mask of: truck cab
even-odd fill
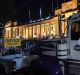
[[[64,75],[80,75],[80,12],[79,12],[77,13],[76,13],[70,16],[67,21],[68,22],[67,25],[67,29],[68,33],[66,37],[66,42],[65,45],[66,43],[67,53],[67,57],[64,59],[62,59],[63,65],[63,67]],[[63,40],[62,38],[61,40]]]
[[[17,70],[22,68],[28,66],[28,60],[27,56],[23,56],[20,49],[19,48],[15,48],[11,47],[13,48],[6,48],[2,51],[2,55],[0,57],[0,68],[4,68],[2,69],[0,69],[0,73],[3,69],[4,70],[3,74],[5,72],[7,74],[12,72],[13,71],[17,71]],[[0,74],[2,74],[1,72]]]
[[[77,60],[80,60],[80,13],[79,12],[75,14],[71,16],[71,17],[68,22],[68,29],[69,27],[68,34],[68,42],[69,52],[69,56],[70,54],[69,58]]]

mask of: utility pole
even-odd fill
[[[62,20],[61,15],[58,16],[58,20],[59,30],[59,36],[61,36],[62,32],[62,23],[61,18]]]

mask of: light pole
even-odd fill
[[[32,22],[31,15],[30,8],[29,10],[29,18],[31,24]]]
[[[60,15],[58,16],[58,25],[59,25],[59,35],[62,36],[63,33],[62,33],[62,20],[64,22],[64,25],[65,25],[65,21],[66,19],[65,19],[65,15],[63,14],[63,15]],[[64,33],[65,33],[65,30],[64,30]],[[65,29],[65,28],[64,28]]]

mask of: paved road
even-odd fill
[[[22,69],[16,72],[14,72],[12,73],[7,75],[27,75],[27,69]]]

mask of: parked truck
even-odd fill
[[[18,43],[12,46],[12,44],[17,43],[12,41],[16,39],[14,38],[7,38],[6,41],[5,46],[10,46],[8,47],[4,47],[0,49],[0,75],[11,74],[12,75],[13,72],[13,75],[18,72],[18,71],[26,68],[27,70],[27,66],[28,68],[32,60],[36,59],[37,56],[35,55],[29,55],[29,54],[28,50],[29,52],[28,48],[22,49],[20,45],[19,43],[18,45]],[[15,46],[16,45],[18,46]]]
[[[35,74],[34,75],[40,75],[38,74],[42,75],[40,74],[49,75],[80,75],[80,12],[76,13],[70,16],[67,20],[67,34],[65,37],[64,33],[61,33],[60,32],[60,37],[59,38],[55,38],[50,40],[50,39],[45,40],[41,40],[41,42],[39,42],[39,49],[40,53],[38,62],[32,64],[30,68],[30,71],[28,75],[32,75],[31,72]],[[60,22],[63,21],[62,15],[60,15],[59,18],[60,18],[59,20],[59,26],[61,28],[60,25],[61,27],[61,23]],[[61,32],[62,29],[59,29],[60,31]],[[35,68],[33,67],[36,66]]]

